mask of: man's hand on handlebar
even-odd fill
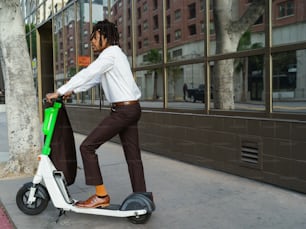
[[[57,92],[52,92],[54,93],[47,93],[46,95],[46,99],[48,103],[52,103],[52,100],[56,99],[61,95]]]
[[[46,98],[47,102],[52,103],[52,100],[56,99],[61,96],[60,95],[58,92],[54,92],[52,93],[48,93],[46,94]],[[69,91],[67,92],[63,95],[62,96],[63,99],[67,99],[70,98],[73,93],[73,91]]]
[[[67,99],[71,97],[72,95],[73,93],[74,95],[73,91],[69,91],[67,92],[63,95],[63,99]]]

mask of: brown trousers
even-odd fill
[[[141,116],[141,109],[139,103],[136,104],[113,107],[109,116],[102,120],[99,124],[87,137],[82,143],[80,147],[85,173],[86,185],[98,185],[103,184],[103,180],[96,151],[101,145],[112,138],[116,135],[119,134],[119,135],[127,163],[133,192],[145,192],[146,188],[143,167],[139,145],[138,128],[137,124]]]

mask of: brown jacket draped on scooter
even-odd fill
[[[65,107],[63,103],[62,106],[59,110],[58,116],[56,122],[51,144],[50,143],[51,151],[50,158],[57,170],[61,171],[64,173],[66,181],[68,186],[74,183],[77,171],[77,162],[75,144],[72,127],[69,119],[67,113],[67,112]]]

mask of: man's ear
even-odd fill
[[[102,37],[105,41],[107,46],[108,45],[109,45],[107,37],[106,38],[103,34]]]

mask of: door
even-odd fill
[[[52,22],[53,21],[49,20],[37,29],[37,44],[38,74],[38,87],[39,109],[41,121],[43,116],[43,111],[42,113],[43,108],[42,99],[45,97],[46,93],[53,92],[54,90],[54,79],[53,56],[53,51],[52,28]]]

